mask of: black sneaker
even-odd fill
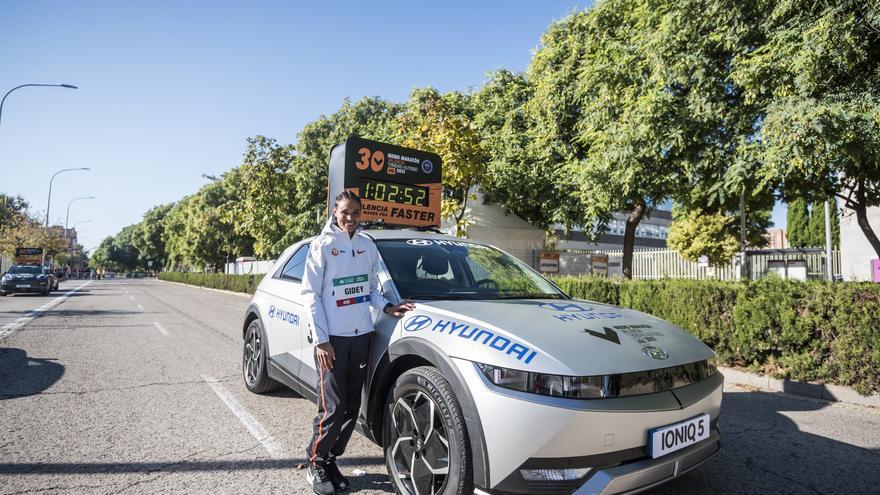
[[[327,467],[326,465],[319,464],[310,464],[307,473],[307,480],[312,486],[314,493],[318,495],[335,495],[334,485],[330,478]]]
[[[348,479],[343,476],[335,462],[335,459],[329,459],[326,464],[326,470],[333,485],[336,490],[347,491],[350,485]]]

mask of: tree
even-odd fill
[[[738,219],[733,216],[728,216],[718,213],[706,213],[699,210],[693,210],[679,216],[671,224],[667,241],[669,247],[677,251],[684,258],[691,261],[696,261],[702,256],[707,256],[710,263],[716,266],[728,263],[739,250],[739,238],[731,232],[735,228]]]
[[[810,215],[809,224],[810,247],[824,247],[826,242],[825,208],[823,202],[812,203]],[[831,224],[831,233],[832,247],[839,247],[839,242],[840,228],[835,199],[832,196],[829,200],[829,213]]]
[[[809,226],[810,220],[808,205],[804,199],[798,198],[790,202],[788,206],[787,217],[787,237],[790,246],[796,248],[811,247],[811,238]]]
[[[253,236],[255,256],[263,258],[276,256],[288,246],[288,234],[292,229],[295,212],[294,206],[297,194],[294,178],[291,172],[295,158],[294,147],[290,145],[279,145],[274,139],[258,136],[248,140],[243,162],[237,170],[242,201],[233,203],[227,213],[230,221],[238,234]]]
[[[149,268],[148,262],[153,261],[153,269],[160,269],[167,257],[164,239],[164,219],[173,207],[173,202],[151,208],[144,215],[132,240],[132,244],[138,252],[138,261],[141,267]]]
[[[761,164],[757,171],[760,188],[778,188],[785,199],[803,197],[810,201],[821,200],[832,194],[841,200],[842,206],[854,210],[859,228],[880,257],[880,240],[867,221],[867,207],[880,205],[880,20],[877,11],[863,1],[839,0],[833,3],[791,0],[784,2],[760,3],[763,12],[754,19],[763,39],[753,50],[742,54],[732,66],[731,80],[744,89],[748,98],[760,106],[762,116],[752,148],[756,161]]]
[[[690,15],[671,2],[611,0],[598,4],[588,11],[575,13],[551,27],[542,37],[542,45],[529,66],[529,77],[535,87],[535,96],[529,105],[536,117],[536,146],[562,164],[557,180],[575,184],[574,197],[565,199],[580,205],[561,212],[566,225],[578,224],[595,234],[604,232],[613,211],[629,211],[624,236],[623,273],[631,278],[635,231],[640,221],[658,203],[684,194],[689,163],[698,157],[696,151],[708,141],[701,123],[714,109],[693,98],[691,90],[700,84],[670,69],[678,51],[658,52],[657,46],[677,34],[670,29],[668,17]]]
[[[472,96],[455,92],[442,95],[433,88],[413,90],[405,112],[400,115],[398,124],[399,134],[405,146],[433,152],[440,156],[443,164],[442,176],[443,190],[441,209],[441,216],[452,220],[456,227],[456,235],[465,236],[469,222],[467,218],[468,202],[474,199],[473,189],[485,183],[486,165],[489,160],[488,152],[483,146],[477,128],[469,115],[472,111]]]
[[[534,94],[534,87],[524,74],[515,74],[505,69],[491,74],[487,82],[473,97],[474,123],[478,130],[482,145],[489,157],[486,174],[482,187],[487,201],[499,204],[534,225],[546,230],[553,222],[561,222],[556,213],[570,202],[565,201],[574,189],[572,181],[557,181],[559,163],[534,145],[535,119],[527,107]]]

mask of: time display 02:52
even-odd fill
[[[419,186],[399,184],[368,179],[362,179],[362,197],[365,199],[390,202],[401,204],[426,207],[428,203],[428,188]]]

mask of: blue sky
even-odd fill
[[[127,225],[134,223],[152,206],[180,199],[206,183],[201,174],[220,174],[239,164],[247,137],[262,134],[290,144],[305,123],[339,108],[344,98],[375,96],[403,102],[413,87],[433,86],[443,91],[480,87],[487,72],[500,68],[523,71],[548,24],[591,2],[570,0],[455,2],[314,2],[57,2],[17,0],[0,4],[0,93],[24,83],[70,83],[81,89],[22,88],[6,98],[0,123],[0,192],[23,195],[35,209],[45,213],[49,177],[62,168],[91,167],[91,171],[59,174],[53,189],[50,221],[63,224],[69,200],[83,195],[97,198],[71,204],[70,224],[80,223],[80,241],[88,249]]]

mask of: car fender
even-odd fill
[[[262,327],[265,329],[265,325],[262,319],[260,307],[256,302],[252,301],[245,312],[245,316],[242,322],[242,339],[246,338],[247,328],[248,326],[253,319],[259,320]],[[270,343],[268,338],[265,339],[266,355],[271,356],[270,349]]]
[[[483,432],[481,420],[471,393],[467,387],[463,377],[447,355],[436,345],[424,339],[412,337],[397,340],[391,344],[379,364],[371,382],[373,386],[380,385],[386,377],[382,376],[394,369],[393,363],[398,359],[415,356],[429,362],[435,367],[439,369],[452,388],[458,401],[465,420],[470,442],[474,472],[474,482],[479,486],[487,486],[489,479],[489,462]],[[372,397],[382,402],[384,411],[384,397]]]

